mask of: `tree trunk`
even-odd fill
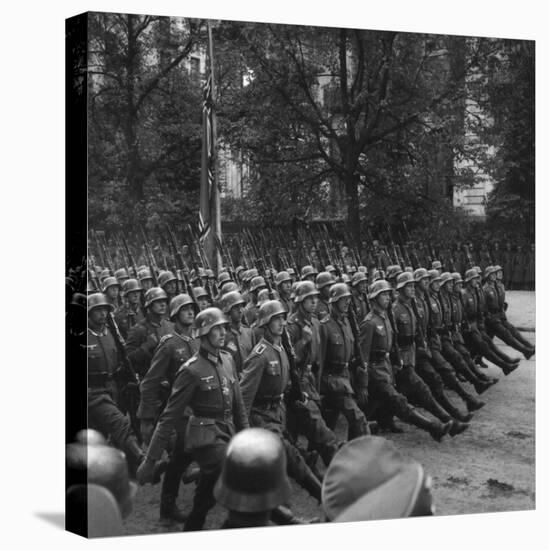
[[[347,229],[350,236],[351,236],[355,243],[360,243],[360,229],[359,206],[359,197],[358,192],[359,176],[356,174],[350,174],[346,176],[344,181],[347,205]]]

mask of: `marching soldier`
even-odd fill
[[[286,310],[289,316],[293,311],[293,302],[290,296],[291,292],[292,280],[290,273],[287,271],[280,271],[275,277],[275,285],[279,295],[278,300],[282,303]]]
[[[158,283],[159,287],[163,289],[167,296],[168,302],[168,306],[172,299],[176,296],[177,292],[177,278],[172,271],[162,271],[158,277]]]
[[[352,290],[352,298],[357,317],[359,323],[365,318],[369,310],[367,298],[367,275],[362,271],[358,271],[352,278],[351,282]]]
[[[173,333],[173,324],[166,319],[168,297],[163,289],[154,286],[145,293],[145,303],[146,315],[143,320],[130,329],[126,345],[128,357],[131,362],[134,369],[139,376],[144,377],[150,366],[153,355],[162,337]]]
[[[235,363],[238,375],[242,372],[244,362],[251,352],[255,343],[252,329],[242,325],[243,313],[245,302],[241,294],[237,291],[231,291],[223,296],[220,303],[220,308],[230,321],[225,340],[224,350],[231,354]]]
[[[102,287],[102,291],[105,295],[109,303],[113,306],[114,310],[118,309],[120,305],[120,285],[115,277],[108,277],[103,280]]]
[[[307,265],[302,268],[301,273],[301,281],[309,281],[314,283],[315,279],[318,274],[318,271],[314,267],[310,265]]]
[[[447,434],[452,426],[452,422],[442,423],[439,419],[431,420],[420,413],[409,403],[405,396],[398,392],[395,386],[395,378],[390,358],[390,353],[393,348],[393,331],[387,313],[393,290],[390,284],[383,279],[371,284],[369,296],[371,304],[371,310],[360,326],[360,342],[363,352],[363,357],[368,361],[369,386],[370,402],[369,411],[373,412],[377,409],[380,418],[390,418],[394,415],[403,420],[427,431],[435,441],[440,442],[443,436]]]
[[[107,325],[107,317],[113,310],[112,306],[103,294],[98,293],[88,296],[87,305],[88,319],[87,340],[88,390],[88,417],[89,427],[112,439],[114,445],[125,452],[130,472],[135,473],[137,466],[143,458],[143,452],[139,444],[128,417],[121,412],[117,404],[118,396],[118,389],[114,378],[119,367],[119,359],[115,340]]]
[[[330,313],[320,321],[320,361],[323,366],[321,377],[320,387],[323,398],[323,411],[327,426],[334,431],[340,414],[345,416],[348,426],[348,440],[370,433],[367,420],[363,411],[366,407],[368,397],[367,392],[367,365],[356,365],[355,380],[361,379],[362,383],[357,389],[358,396],[351,382],[350,364],[355,352],[355,339],[347,316],[352,298],[351,292],[345,283],[335,283],[330,290]]]
[[[188,294],[180,294],[169,303],[170,319],[174,324],[173,333],[162,337],[151,362],[151,366],[141,383],[141,398],[138,415],[141,421],[141,430],[145,443],[149,443],[154,429],[154,425],[161,413],[167,401],[179,368],[198,351],[199,342],[192,337],[191,330],[198,309],[196,304]],[[160,501],[160,518],[184,523],[186,517],[177,507],[176,502],[183,473],[192,461],[191,455],[184,450],[184,433],[187,425],[186,418],[176,426],[176,436],[173,449],[163,478]]]
[[[142,289],[137,279],[127,279],[123,284],[122,288],[125,300],[124,305],[116,311],[115,316],[116,322],[123,337],[126,339],[131,328],[144,319],[144,314],[141,307],[141,303]]]
[[[211,307],[211,302],[210,295],[207,290],[203,287],[198,286],[193,288],[193,292],[194,298],[197,304],[200,312],[201,311]]]
[[[228,444],[235,433],[249,426],[235,366],[230,354],[222,350],[224,346],[228,320],[218,308],[209,308],[196,315],[195,326],[200,342],[199,352],[186,362],[178,371],[168,403],[159,420],[147,451],[146,457],[138,471],[138,479],[142,484],[151,481],[155,464],[166,447],[174,430],[184,417],[188,406],[193,412],[188,422],[185,445],[200,468],[200,477],[197,485],[192,509],[184,527],[185,531],[202,529],[208,512],[215,504],[213,490],[220,473]]]
[[[153,278],[151,274],[150,269],[146,267],[144,267],[138,271],[138,279],[142,288],[144,292],[146,292],[153,287]]]
[[[251,281],[249,290],[250,296],[250,301],[247,305],[244,310],[244,317],[246,321],[247,326],[250,327],[255,323],[258,317],[259,306],[258,305],[258,295],[260,290],[267,288],[264,278],[260,276],[254,276]]]
[[[316,277],[316,286],[319,292],[318,302],[317,306],[316,315],[319,320],[321,320],[328,315],[330,309],[329,304],[330,288],[335,282],[335,280],[329,272],[321,272]]]
[[[321,488],[320,482],[309,468],[299,451],[287,438],[285,418],[284,395],[289,383],[289,362],[285,351],[281,344],[281,340],[285,327],[286,312],[280,302],[273,300],[265,303],[259,308],[258,326],[264,327],[264,335],[245,362],[242,374],[241,385],[243,401],[248,412],[251,426],[268,429],[279,436],[285,447],[288,461],[288,472],[306,491],[320,502],[321,498],[320,492]]]

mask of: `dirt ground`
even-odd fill
[[[482,399],[487,402],[486,406],[476,413],[468,430],[456,438],[446,438],[440,444],[433,441],[428,434],[412,426],[400,424],[407,432],[403,434],[387,435],[404,452],[418,460],[433,478],[433,489],[437,515],[528,510],[535,509],[535,356],[527,362],[523,357],[518,369],[506,377],[493,364],[488,370],[489,374],[500,377],[500,381],[483,394]],[[127,535],[179,531],[181,527],[175,524],[163,525],[158,518],[160,485],[139,488],[132,515],[126,520]],[[524,335],[530,342],[535,342],[535,293],[523,291],[507,292],[509,321],[525,330]],[[295,514],[308,519],[321,516],[321,510],[315,501],[293,483],[295,490],[291,504]],[[178,503],[183,510],[190,511],[195,484],[181,487]],[[221,525],[226,513],[217,506],[209,515],[205,528],[214,529]],[[507,353],[514,357],[520,354],[497,341]],[[345,425],[343,421],[338,427],[339,436],[343,436]],[[459,398],[450,392],[454,402],[463,408]]]

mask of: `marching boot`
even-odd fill
[[[462,413],[449,399],[442,390],[439,395],[436,396],[437,401],[441,403],[445,410],[454,418],[462,422],[468,422],[472,419],[473,415],[471,412],[466,413]]]
[[[139,466],[145,457],[145,453],[139,444],[135,435],[130,435],[126,440],[123,449],[125,453],[128,466],[128,471],[130,479],[135,479],[136,477],[137,470]]]
[[[185,464],[170,462],[165,472],[162,483],[160,501],[160,519],[182,523],[186,522],[187,515],[180,511],[176,505],[176,501],[178,494],[182,475]]]
[[[463,422],[458,421],[460,420],[452,420],[452,425],[449,431],[449,436],[453,437],[463,432],[467,429],[469,428],[469,423]]]
[[[442,422],[445,423],[451,421],[452,419],[451,415],[433,398],[424,404],[424,408],[432,414]]]
[[[525,351],[524,354],[525,358],[528,360],[534,355],[535,355],[535,347],[532,346],[529,350]]]
[[[503,372],[505,376],[509,375],[512,372],[520,365],[516,364],[508,364],[502,363],[502,365],[499,365]]]
[[[404,430],[396,424],[394,416],[387,416],[382,418],[381,417],[377,420],[378,428],[378,432],[383,431],[397,434],[404,433]]]
[[[493,385],[491,381],[483,381],[479,380],[473,384],[475,389],[478,394],[480,394],[484,393],[487,389]]]
[[[406,420],[412,424],[428,432],[435,441],[441,442],[443,436],[448,433],[452,426],[452,421],[443,423],[439,420],[432,420],[424,416],[415,409],[412,409],[407,419]]]

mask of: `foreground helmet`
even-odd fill
[[[384,292],[392,291],[392,286],[385,280],[381,279],[376,281],[370,286],[369,290],[368,299],[373,299],[380,294]]]
[[[113,305],[109,303],[106,296],[102,293],[94,293],[87,296],[87,310],[88,314],[95,308],[102,307],[106,307],[113,311],[114,309]]]
[[[316,277],[316,286],[319,290],[326,286],[330,285],[335,283],[333,276],[330,272],[326,271],[319,273]]]
[[[267,300],[259,307],[259,311],[258,315],[257,326],[261,327],[269,323],[272,317],[280,314],[284,314],[286,316],[287,313],[285,308],[281,302],[277,300]]]
[[[266,288],[266,284],[264,278],[260,276],[255,276],[251,281],[250,287],[250,291],[252,292],[263,288]]]
[[[468,282],[475,278],[480,278],[480,276],[476,269],[472,268],[468,270],[467,270],[465,274],[465,282]]]
[[[284,282],[292,282],[292,279],[288,271],[281,271],[276,275],[275,279],[275,283],[277,287]]]
[[[169,271],[163,271],[159,274],[158,279],[158,283],[160,287],[164,286],[168,283],[172,281],[177,281],[177,279],[173,272]]]
[[[194,326],[196,334],[199,337],[207,335],[213,327],[221,325],[226,325],[230,322],[220,309],[213,307],[205,309],[198,314],[195,319]]]
[[[340,298],[351,296],[351,291],[346,283],[336,283],[330,288],[329,297],[329,303],[333,303],[337,302]]]
[[[302,302],[306,298],[310,296],[318,296],[319,294],[314,283],[310,281],[301,281],[296,287],[295,292],[295,296],[294,301],[297,303]]]
[[[360,282],[367,281],[367,277],[366,273],[362,271],[358,271],[358,272],[354,274],[351,280],[351,284],[353,287],[359,284]]]
[[[413,274],[415,282],[418,282],[423,279],[430,278],[429,272],[424,268],[419,268],[415,270]]]
[[[103,281],[103,285],[102,290],[104,293],[109,287],[116,286],[120,287],[119,283],[115,277],[108,277]]]
[[[173,298],[169,305],[169,316],[171,321],[178,314],[182,307],[187,305],[192,304],[196,314],[198,310],[198,307],[194,300],[191,297],[191,296],[185,293],[183,293],[178,295]]]
[[[227,448],[227,452],[222,471],[214,490],[214,495],[218,502],[229,510],[246,513],[264,512],[275,509],[289,499],[291,490],[286,471],[286,453],[279,437],[269,431],[259,428],[250,428],[237,433],[232,439]]]
[[[397,289],[401,289],[402,288],[408,284],[411,284],[415,283],[413,274],[409,272],[402,272],[397,278],[397,283],[396,287]]]
[[[161,288],[157,287],[153,287],[148,290],[145,294],[145,308],[149,307],[153,302],[161,300],[168,300],[168,297],[165,291]]]
[[[128,279],[124,281],[122,285],[122,289],[125,294],[136,291],[140,291],[143,289],[142,288],[138,280],[134,279]]]
[[[301,277],[302,281],[306,277],[312,275],[317,276],[318,272],[314,267],[310,265],[307,265],[302,268],[301,273]]]
[[[228,314],[233,307],[237,305],[243,305],[246,303],[240,292],[236,291],[232,291],[223,295],[220,302],[220,307],[224,314]]]

